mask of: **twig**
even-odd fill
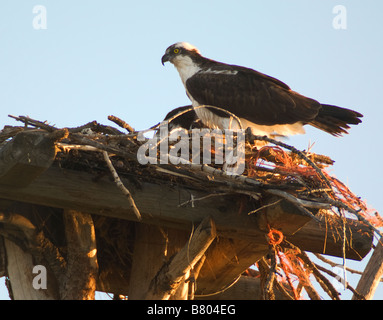
[[[274,202],[260,207],[254,210],[249,212],[248,215],[253,214],[268,207],[274,206],[275,205],[282,201],[282,199],[279,199]]]
[[[178,172],[172,171],[174,170],[169,170],[162,167],[157,167],[156,170],[157,171],[159,172],[168,174],[187,179],[190,179],[195,181],[199,181],[199,180],[195,178],[188,175],[183,174]]]
[[[195,201],[199,201],[204,200],[211,197],[220,196],[224,196],[229,194],[227,193],[212,193],[214,194],[209,194],[205,196],[198,198],[194,198],[186,201],[178,205],[178,207],[182,207],[186,205]]]
[[[133,128],[127,123],[121,119],[115,116],[111,115],[109,117],[108,115],[108,120],[109,120],[115,123],[121,127],[125,129],[130,133],[136,132],[135,131],[135,129]]]
[[[115,154],[122,157],[133,160],[137,160],[137,156],[134,154],[118,148],[104,144],[88,138],[81,134],[75,133],[70,134],[70,136],[73,142],[75,142],[79,144],[92,146],[98,149],[103,151],[107,151],[109,153]]]
[[[291,295],[287,290],[283,284],[284,283],[281,283],[277,281],[275,281],[274,284],[277,290],[287,298],[287,300],[294,300],[294,297],[292,296]]]
[[[325,292],[334,300],[340,300],[338,291],[334,288],[330,281],[319,272],[319,266],[313,263],[305,252],[301,251],[298,255],[298,256],[308,267],[312,272],[315,278]]]
[[[273,290],[273,286],[275,278],[276,266],[277,266],[276,261],[276,251],[275,246],[271,245],[269,245],[270,266],[269,272],[264,286],[263,297],[264,300],[275,300],[275,295]]]
[[[333,190],[329,188],[318,188],[320,189],[308,190],[303,193],[310,195],[315,193],[330,192]]]
[[[135,214],[138,220],[142,219],[141,215],[138,209],[135,204],[134,200],[131,195],[130,191],[124,186],[115,169],[111,161],[107,152],[103,150],[103,155],[106,163],[112,174],[115,182],[117,186],[122,192],[122,193],[126,195],[133,211]]]
[[[106,133],[104,134],[120,135],[123,133],[115,128],[108,126],[102,125],[96,122],[95,120],[79,127],[69,128],[66,129],[71,133],[76,133],[80,132],[85,129],[91,129],[92,131]],[[60,130],[57,127],[50,125],[45,122],[38,121],[28,117],[22,116],[18,116],[8,115],[9,117],[21,122],[22,122],[26,125],[30,125],[34,127],[43,129],[49,132],[54,132],[52,131]]]
[[[241,276],[240,274],[236,279],[235,279],[229,284],[222,289],[218,291],[212,293],[204,294],[195,294],[194,296],[198,298],[208,297],[220,294],[226,291],[233,286],[240,280]]]
[[[317,209],[329,209],[332,207],[327,203],[323,203],[305,200],[297,198],[294,196],[284,191],[275,189],[268,189],[266,192],[270,193],[274,195],[280,196],[295,203],[295,204],[310,208]]]
[[[32,126],[40,128],[50,132],[52,132],[56,130],[58,130],[59,129],[55,127],[47,124],[47,123],[35,120],[28,117],[22,116],[18,116],[8,115],[9,117],[22,122],[26,124],[27,125],[32,125]]]
[[[93,132],[102,133],[110,135],[122,135],[123,133],[117,129],[110,126],[102,125],[100,124],[96,121],[92,121],[82,126],[72,128],[68,128],[69,132],[74,133],[82,132],[84,130],[89,129],[93,131]]]
[[[311,283],[308,277],[307,277],[306,281],[304,281],[300,282],[306,291],[311,300],[321,300],[319,293],[315,289]]]
[[[350,213],[354,214],[358,219],[366,224],[382,238],[383,238],[383,234],[365,218],[360,213],[359,214],[360,210],[356,210],[350,207],[341,201],[332,199],[325,193],[323,194],[325,197],[325,201],[337,208],[342,208],[349,212]]]
[[[358,297],[358,299],[364,300],[365,298],[361,295],[351,286],[350,286],[348,282],[347,282],[342,278],[338,275],[331,271],[319,265],[315,264],[314,264],[317,269],[324,272],[328,274],[334,278],[339,282],[345,285],[346,289],[349,289],[354,295]],[[338,295],[340,294],[334,289],[337,294]],[[323,277],[324,280],[325,278],[328,282],[327,278]]]
[[[322,255],[317,253],[313,253],[318,259],[328,264],[332,267],[338,267],[339,265],[339,264],[330,260],[326,258]],[[363,273],[363,272],[350,268],[346,266],[345,269],[349,272],[355,274],[362,275]],[[382,279],[381,277],[380,282],[383,282],[383,278]]]
[[[340,218],[342,221],[342,251],[343,267],[344,283],[348,282],[347,281],[346,262],[346,242],[347,238],[346,233],[346,219],[344,215],[342,217],[341,212],[338,208]],[[346,285],[344,285],[344,289],[346,289]]]
[[[102,152],[103,150],[97,148],[92,146],[86,145],[82,145],[68,144],[59,142],[55,144],[57,145],[56,146],[66,152],[69,150],[76,150],[87,151]]]

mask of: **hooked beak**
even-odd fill
[[[161,63],[162,61],[162,65],[164,65],[164,63],[170,61],[170,55],[167,53],[166,53],[162,56]]]

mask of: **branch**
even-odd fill
[[[319,270],[325,271],[320,267],[320,266],[313,263],[309,258],[307,254],[303,251],[301,251],[298,255],[298,257],[302,259],[302,260],[308,267],[312,272],[315,278],[325,292],[334,300],[340,300],[339,296],[339,292],[335,289],[331,282],[325,277],[323,275]]]
[[[76,133],[80,132],[85,129],[91,129],[92,131],[105,133],[106,134],[119,135],[124,134],[117,129],[112,127],[99,124],[95,121],[92,121],[82,126],[71,128],[66,129],[71,133]],[[47,124],[46,121],[42,122],[42,121],[35,120],[31,118],[23,116],[18,116],[8,115],[9,117],[14,119],[17,121],[24,122],[25,126],[30,125],[37,128],[43,129],[49,132],[54,132],[52,131],[60,130],[57,127]]]
[[[108,120],[109,120],[115,123],[121,127],[125,129],[130,133],[136,132],[134,131],[136,130],[127,123],[121,119],[115,116],[111,115],[109,117],[108,115]]]
[[[367,265],[365,270],[362,275],[356,289],[357,292],[364,296],[368,300],[372,299],[381,278],[383,274],[383,247],[381,242],[379,242],[376,247]],[[359,296],[354,295],[351,300],[357,300]]]
[[[356,296],[357,296],[359,300],[363,300],[365,298],[357,292],[350,284],[341,277],[333,272],[319,265],[316,265],[315,263],[315,267],[319,270],[324,272],[328,274],[335,279],[340,283],[344,285],[346,289],[348,289],[355,294],[353,295]],[[328,279],[324,277],[322,278],[329,282],[330,283]],[[338,296],[340,294],[334,289]],[[331,287],[333,287],[332,284]]]
[[[14,119],[17,121],[23,122],[26,126],[29,125],[43,129],[49,132],[52,132],[57,130],[59,129],[55,127],[47,124],[46,121],[44,122],[39,121],[32,119],[28,117],[22,116],[18,116],[8,115],[9,117]]]
[[[227,193],[214,193],[198,198],[193,198],[182,203],[177,206],[180,207],[181,207],[186,205],[190,203],[191,203],[193,208],[194,204],[194,201],[200,201],[213,197],[220,196],[224,196],[229,194]]]
[[[263,300],[275,300],[275,295],[273,289],[277,264],[276,261],[276,248],[271,245],[269,245],[270,266],[264,287],[263,292]]]
[[[68,128],[69,132],[74,133],[79,133],[85,131],[83,130],[89,129],[94,132],[107,134],[110,135],[123,135],[123,133],[117,129],[110,126],[101,125],[96,121],[92,121],[82,126],[72,128]]]
[[[322,255],[317,253],[313,253],[318,259],[328,264],[332,267],[338,267],[339,265],[339,263],[336,263],[326,258]],[[345,270],[349,271],[350,273],[362,275],[362,272],[345,266]],[[381,280],[382,282],[383,280],[383,279]]]
[[[115,182],[117,186],[128,199],[128,201],[130,205],[138,220],[141,220],[142,218],[140,213],[129,190],[125,187],[118,175],[111,161],[107,152],[103,150],[103,155],[106,163],[112,174]]]

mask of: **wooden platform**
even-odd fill
[[[341,257],[345,254],[348,259],[361,260],[371,249],[373,234],[369,227],[353,219],[345,219],[346,238],[344,251],[343,233],[317,209],[308,208],[317,219],[304,215],[296,205],[284,198],[268,192],[255,185],[243,184],[243,192],[236,192],[240,182],[221,180],[203,172],[195,175],[178,170],[178,176],[166,174],[167,165],[148,168],[137,165],[132,157],[123,162],[118,155],[113,158],[112,147],[109,153],[122,182],[130,192],[143,219],[138,220],[127,198],[116,185],[100,154],[96,152],[76,151],[65,153],[57,147],[57,142],[69,136],[65,130],[50,132],[35,129],[18,133],[12,140],[4,143],[0,149],[0,217],[1,235],[8,240],[7,253],[10,246],[8,241],[13,241],[36,261],[48,266],[52,277],[56,277],[55,287],[60,273],[67,273],[71,258],[68,251],[68,226],[79,223],[79,234],[87,228],[94,230],[94,240],[88,233],[70,244],[72,248],[78,246],[97,250],[96,267],[91,264],[86,269],[88,273],[96,272],[95,281],[98,290],[125,295],[132,299],[155,298],[185,298],[184,280],[195,279],[196,294],[201,296],[220,291],[240,278],[241,274],[269,252],[269,245],[266,235],[271,228],[281,231],[286,239],[304,251],[326,254]],[[52,297],[61,296],[52,287]],[[189,259],[185,266],[177,268],[185,259]],[[172,265],[176,257],[181,260],[176,266]],[[258,200],[250,194],[259,193]],[[166,281],[176,275],[178,280]],[[209,179],[215,180],[208,189]],[[195,249],[188,257],[190,246]],[[88,280],[87,287],[92,286]]]

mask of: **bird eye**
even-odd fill
[[[180,50],[177,48],[176,48],[172,51],[176,54],[178,54]]]

